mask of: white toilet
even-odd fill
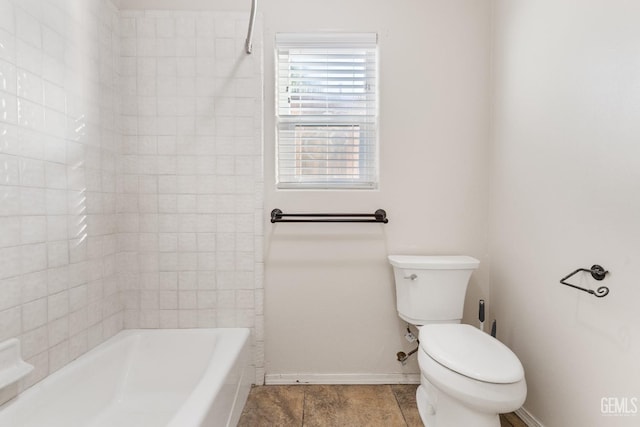
[[[391,256],[387,257],[394,268],[398,315],[420,329],[418,358],[421,374],[421,383],[416,394],[419,413],[426,427],[500,427],[499,414],[516,410],[522,405],[526,397],[526,385],[523,368],[517,356],[507,347],[498,340],[470,325],[461,324],[465,295],[471,273],[479,267],[479,261],[469,256]]]

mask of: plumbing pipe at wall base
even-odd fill
[[[419,344],[415,349],[409,352],[408,354],[401,351],[396,354],[397,358],[398,361],[405,365],[409,357],[418,351],[419,347]]]
[[[407,332],[405,335],[405,339],[410,342],[417,342],[418,346],[413,350],[408,353],[401,351],[396,354],[397,360],[403,364],[401,365],[405,365],[409,357],[418,351],[420,342],[418,338],[413,334],[410,328],[410,324],[407,324]]]

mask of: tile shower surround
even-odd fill
[[[261,85],[259,48],[247,62],[240,54],[246,17],[234,13],[142,12],[119,11],[107,0],[0,0],[0,342],[11,337],[21,338],[24,357],[37,368],[20,386],[26,388],[126,327],[153,327],[248,326],[254,331],[258,383],[262,383],[262,253]]]
[[[262,247],[263,243],[262,112],[261,48],[248,56],[244,51],[247,21],[247,14],[223,12],[129,11],[121,12],[122,149],[118,163],[119,282],[122,286],[126,328],[248,327],[253,329],[258,383],[263,381]]]
[[[77,2],[73,8],[70,2],[27,0],[0,0],[0,342],[14,336],[21,339],[23,356],[36,368],[21,386],[28,387],[122,329],[124,313],[116,278],[117,225],[116,220],[116,158],[120,142],[119,119],[119,19],[117,10],[111,3],[100,1]]]

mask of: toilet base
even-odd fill
[[[462,426],[485,427],[500,427],[499,415],[483,413],[466,407],[448,396],[440,392],[423,378],[422,383],[418,388],[416,392],[416,398],[419,413],[425,427],[458,427]]]

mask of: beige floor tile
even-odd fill
[[[503,418],[507,420],[509,424],[508,425],[508,426],[517,427],[527,427],[527,425],[514,413],[509,413],[507,414],[503,414],[501,415],[501,419]]]
[[[298,427],[302,426],[303,408],[305,386],[258,386],[252,387],[249,396],[238,425],[240,427],[267,427],[280,426],[285,427],[294,426]]]
[[[384,385],[380,386],[358,385],[292,385],[290,386],[258,386],[252,388],[239,423],[239,427],[308,427],[342,427],[346,426],[351,427],[396,427],[423,427],[417,408],[415,397],[416,385]],[[526,425],[513,413],[500,415],[501,427],[526,427]]]
[[[304,410],[304,426],[340,427],[347,426],[354,427],[361,426],[372,427],[376,426],[385,427],[406,426],[399,407],[396,401],[390,386],[335,385],[331,386],[317,385],[309,385],[306,392]]]
[[[418,411],[416,401],[416,390],[419,385],[405,384],[400,384],[396,385],[390,385],[403,415],[405,421],[408,427],[424,427]]]

